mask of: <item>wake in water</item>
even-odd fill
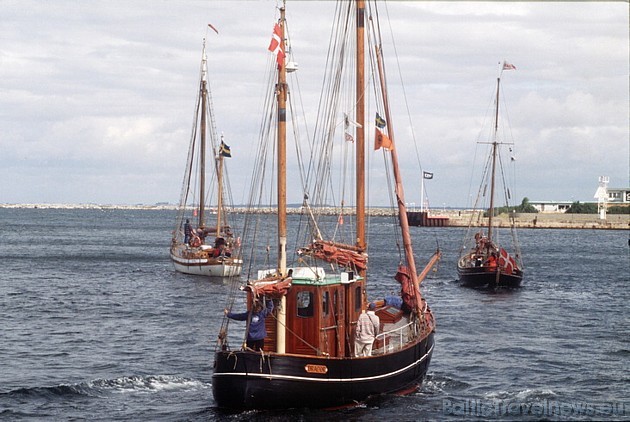
[[[128,393],[150,393],[164,391],[186,391],[208,389],[212,385],[194,379],[165,375],[157,375],[153,376],[133,376],[110,379],[101,379],[69,385],[65,384],[47,387],[18,388],[4,393],[0,393],[0,397],[7,396],[17,398],[21,397],[50,399],[61,398],[68,398],[74,396],[103,397],[109,394]]]

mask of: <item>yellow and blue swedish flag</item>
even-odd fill
[[[376,118],[375,123],[377,127],[382,129],[383,128],[386,126],[386,120],[379,115],[377,111],[376,116]]]
[[[220,155],[226,157],[230,157],[231,159],[231,151],[229,146],[227,145],[222,141],[221,140],[220,151]]]

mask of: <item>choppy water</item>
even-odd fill
[[[412,228],[420,266],[439,242],[445,254],[438,272],[423,283],[423,291],[435,313],[438,325],[435,350],[427,379],[418,394],[401,397],[379,397],[357,408],[334,412],[306,410],[266,412],[223,413],[214,407],[211,386],[214,340],[228,287],[220,282],[179,274],[172,269],[167,251],[175,213],[164,211],[0,209],[0,327],[0,418],[10,420],[338,420],[542,419],[630,419],[630,322],[628,317],[630,262],[627,231],[562,230],[522,230],[519,234],[527,271],[522,289],[487,293],[457,286],[455,264],[462,230],[454,228]],[[384,265],[384,253],[372,253],[371,266]],[[387,293],[391,287],[376,285],[372,292]]]

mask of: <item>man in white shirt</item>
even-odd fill
[[[375,303],[370,303],[369,308],[367,312],[362,312],[357,322],[355,336],[355,357],[367,356],[371,355],[373,343],[380,330],[380,319],[375,313]]]

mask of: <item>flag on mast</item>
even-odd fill
[[[516,70],[516,69],[515,65],[512,64],[505,61],[504,61],[502,70]]]
[[[230,146],[226,145],[222,140],[221,143],[219,152],[221,156],[231,158],[231,151]]]
[[[272,52],[276,57],[277,63],[280,68],[284,62],[285,54],[281,47],[282,35],[282,29],[278,23],[276,23],[273,30],[272,37],[268,50]]]
[[[218,31],[212,24],[208,23],[208,27],[215,31],[218,35],[219,33]]]
[[[394,149],[393,143],[389,137],[377,128],[376,130],[375,143],[374,150],[378,150],[382,147],[390,151]]]
[[[379,115],[377,111],[375,121],[375,125],[379,128],[383,129],[386,125],[386,120]]]
[[[433,178],[433,174],[434,173],[430,172],[423,171],[423,178],[426,179],[431,179]]]

